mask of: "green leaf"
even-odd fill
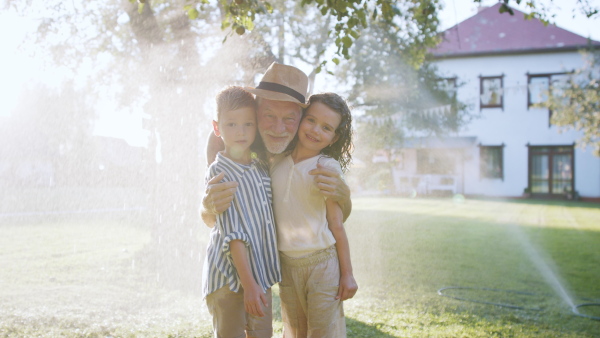
[[[251,18],[247,18],[245,21],[244,25],[246,28],[246,29],[251,31],[253,30],[255,26],[254,22]]]
[[[358,10],[356,13],[360,21],[363,28],[367,28],[366,10]]]
[[[340,61],[338,58],[333,58],[332,61],[333,62],[337,65],[339,65]]]
[[[341,40],[342,43],[344,47],[344,49],[348,49],[352,46],[353,42],[351,38],[348,36],[344,36]]]
[[[353,17],[351,17],[347,22],[347,24],[348,28],[352,28],[356,26],[359,22],[359,20]]]
[[[268,2],[264,2],[264,6],[265,6],[268,12],[268,13],[272,13],[273,11],[273,6]]]
[[[511,15],[514,15],[514,13],[512,9],[507,5],[503,3],[499,9],[499,13],[503,13],[507,12]]]
[[[196,8],[191,8],[193,9],[188,10],[187,14],[188,14],[189,19],[194,20],[198,18],[199,14],[198,10],[194,9]]]

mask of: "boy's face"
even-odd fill
[[[256,114],[254,108],[250,107],[243,107],[235,110],[226,111],[221,114],[218,122],[213,121],[213,126],[215,135],[221,137],[225,145],[225,151],[230,155],[237,158],[249,153],[249,149],[255,139],[256,133]]]

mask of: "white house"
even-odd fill
[[[600,199],[600,158],[593,156],[591,150],[577,147],[578,132],[572,131],[560,133],[556,127],[550,125],[550,113],[547,109],[533,108],[532,104],[542,99],[541,94],[548,85],[564,79],[566,75],[584,64],[579,50],[591,44],[597,48],[600,44],[552,25],[544,26],[539,20],[525,20],[523,13],[516,10],[513,16],[498,11],[500,4],[481,10],[474,16],[445,31],[443,41],[432,53],[440,72],[456,90],[457,99],[469,105],[472,114],[477,116],[466,127],[444,139],[413,138],[408,140],[403,148],[395,151],[395,168],[393,174],[397,192],[430,193],[442,190],[468,195],[507,197],[518,197],[526,195],[541,197]]]

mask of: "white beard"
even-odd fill
[[[287,147],[291,141],[292,139],[289,134],[290,133],[284,133],[280,135],[274,135],[274,134],[267,131],[263,132],[261,132],[261,136],[263,140],[263,142],[269,153],[274,154],[279,154],[283,152]],[[270,135],[278,137],[284,136],[288,138],[284,141],[280,142],[267,142],[268,138],[269,137],[265,135]]]

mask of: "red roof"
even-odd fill
[[[437,47],[430,52],[436,57],[447,57],[491,54],[524,53],[563,50],[574,50],[588,46],[588,39],[551,24],[545,26],[539,19],[532,19],[528,20],[524,18],[524,13],[513,8],[514,16],[507,13],[499,13],[500,3],[491,7],[485,8],[475,15],[452,27],[443,32],[443,40]],[[592,45],[600,47],[600,42],[591,40]]]

